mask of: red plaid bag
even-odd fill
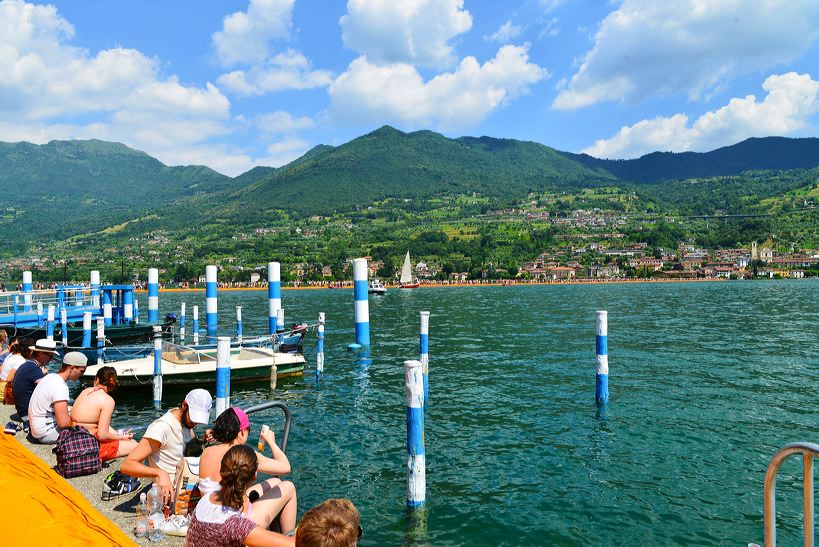
[[[98,473],[101,469],[100,450],[99,441],[84,427],[78,425],[62,430],[59,434],[56,444],[52,451],[56,454],[57,462],[56,471],[65,478],[70,478]]]

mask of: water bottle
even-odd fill
[[[260,438],[258,442],[258,450],[261,452],[265,451],[264,450],[264,441],[263,437],[260,436]],[[269,430],[269,426],[265,424],[266,425],[262,425],[261,434],[265,433]]]
[[[139,503],[136,507],[137,520],[134,531],[136,537],[141,538],[147,537],[148,521],[148,510],[146,493],[140,493]]]
[[[161,512],[163,503],[162,502],[162,495],[158,485],[154,483],[147,494],[147,513],[148,515],[152,514],[156,512]]]
[[[154,542],[160,542],[164,539],[165,533],[164,529],[165,521],[165,517],[161,511],[157,511],[148,517],[148,521],[147,536],[149,541]]]

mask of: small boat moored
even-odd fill
[[[387,289],[379,279],[375,279],[369,283],[368,290],[369,294],[381,295],[385,294]]]
[[[215,348],[197,349],[187,346],[163,342],[162,346],[161,363],[163,384],[168,385],[213,384],[216,378],[217,351]],[[276,366],[277,378],[302,375],[306,361],[301,354],[276,352],[269,348],[261,347],[231,347],[231,382],[269,379],[271,375],[271,367]],[[101,366],[110,366],[116,369],[120,386],[150,386],[154,368],[154,355],[150,354],[135,358],[108,362],[87,367],[82,379],[83,383],[92,384],[95,376]]]

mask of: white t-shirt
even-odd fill
[[[16,370],[16,369],[27,360],[20,354],[10,354],[5,360],[2,365],[2,368],[0,368],[0,381],[6,381],[9,375],[12,370]]]
[[[185,445],[193,438],[192,430],[183,427],[180,421],[169,411],[151,424],[142,437],[158,441],[161,445],[158,451],[150,455],[149,460],[151,466],[165,470],[169,475],[173,483],[175,479],[176,464],[182,459]]]
[[[50,373],[40,380],[37,384],[30,399],[28,412],[32,436],[39,439],[44,437],[52,431],[58,429],[54,417],[54,401],[69,401],[69,389],[64,379],[58,373]]]

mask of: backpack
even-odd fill
[[[192,512],[202,496],[198,486],[200,457],[183,457],[177,465],[175,479],[172,513],[185,516]]]
[[[56,471],[65,478],[71,478],[98,473],[102,467],[99,450],[99,441],[83,426],[77,425],[60,431],[55,447],[51,450],[57,455]]]

